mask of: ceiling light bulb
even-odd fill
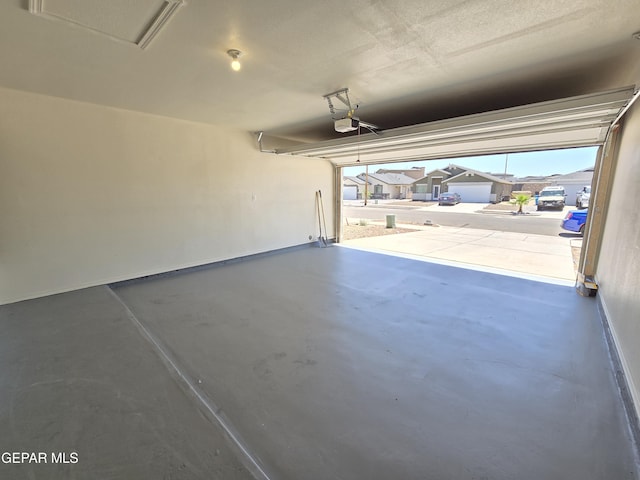
[[[240,50],[235,49],[231,49],[227,51],[227,53],[232,59],[231,66],[232,70],[237,71],[241,70],[241,64],[238,58],[241,54]]]

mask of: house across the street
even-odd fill
[[[364,198],[365,192],[365,186],[366,180],[357,176],[343,176],[343,200],[355,200]],[[369,181],[369,190],[371,190],[371,184]]]
[[[401,174],[405,175],[414,179],[419,179],[425,176],[425,167],[415,167],[415,166],[409,169],[379,169],[375,172],[379,174],[388,173]]]
[[[413,200],[431,201],[438,199],[440,194],[446,192],[458,193],[461,197],[462,201],[468,203],[486,203],[499,201],[504,197],[508,197],[511,193],[513,186],[512,182],[489,173],[482,172],[457,165],[450,165],[442,169],[436,169],[427,173],[425,177],[415,181],[412,186]]]
[[[591,186],[594,172],[594,168],[590,168],[571,173],[562,175],[556,175],[548,178],[550,185],[564,186],[566,194],[570,197],[575,197],[575,193],[581,190],[585,186]]]
[[[450,165],[444,168],[432,170],[423,177],[413,182],[411,189],[413,193],[412,197],[413,201],[433,201],[438,200],[440,193],[451,192],[457,193],[461,196],[462,202],[471,203],[480,203],[499,202],[508,198],[512,191],[529,191],[533,194],[548,186],[556,185],[565,187],[566,192],[571,195],[586,185],[591,185],[593,174],[593,168],[586,169],[562,175],[515,177],[511,174],[487,173],[457,165]]]
[[[377,199],[404,199],[411,198],[412,193],[411,186],[416,179],[403,173],[385,173],[379,170],[378,172],[368,174],[364,173],[357,175],[362,180],[368,180],[370,185],[370,198]],[[399,170],[396,172],[403,172]]]

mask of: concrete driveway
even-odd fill
[[[567,285],[572,285],[576,278],[571,247],[571,239],[563,237],[452,227],[435,226],[429,227],[425,226],[416,232],[356,239],[343,242],[341,245],[374,251],[414,257],[423,257],[445,263],[452,262],[487,271],[501,271],[528,278],[535,277],[545,277]]]

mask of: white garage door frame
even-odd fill
[[[454,192],[460,194],[462,203],[489,203],[491,198],[491,182],[463,182],[457,183],[448,183],[447,188],[448,192]]]
[[[337,240],[341,239],[342,167],[347,166],[462,157],[478,155],[507,153],[589,146],[604,146],[611,127],[624,113],[637,97],[634,85],[619,89],[534,104],[383,131],[377,134],[351,135],[324,142],[301,144],[264,151],[262,142],[263,132],[257,134],[259,148],[266,153],[326,158],[335,165],[334,185],[336,194],[334,198],[335,210],[334,222]]]

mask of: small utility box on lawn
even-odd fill
[[[386,217],[386,228],[395,228],[396,226],[396,219],[395,214],[387,214]]]

